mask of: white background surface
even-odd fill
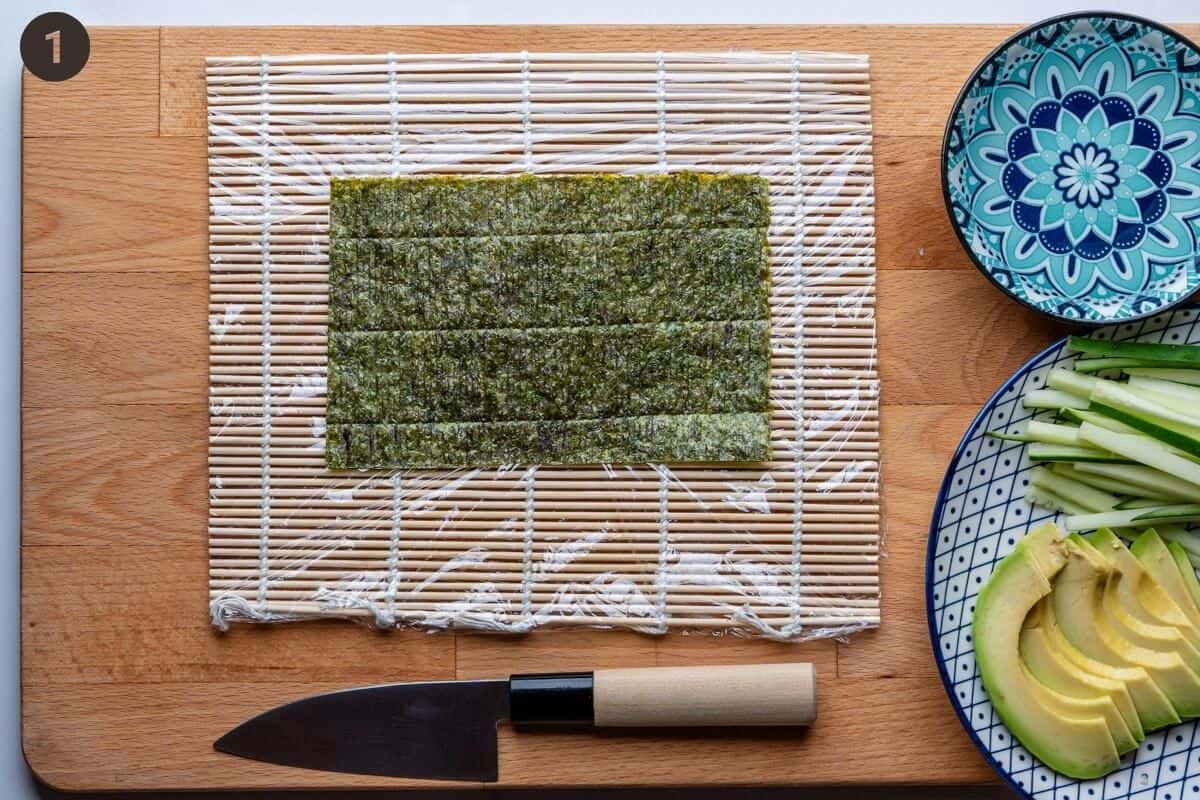
[[[0,621],[0,796],[17,799],[36,797],[20,752],[19,683],[19,482],[20,192],[19,36],[27,21],[47,10],[68,11],[87,25],[363,24],[635,23],[941,23],[964,22],[1027,23],[1065,11],[1102,8],[1140,14],[1166,22],[1200,22],[1200,0],[1129,0],[1082,2],[1050,0],[681,0],[418,0],[227,0],[209,3],[181,0],[120,0],[47,4],[17,0],[0,2],[0,225],[0,441],[7,443],[0,451]]]

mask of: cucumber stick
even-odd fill
[[[1093,390],[1090,409],[1122,422],[1172,446],[1194,455],[1200,454],[1200,428],[1192,424],[1194,418],[1166,406],[1143,392],[1132,390],[1112,381],[1099,381]]]
[[[1132,391],[1153,399],[1193,420],[1200,416],[1200,388],[1151,377],[1131,375],[1128,382],[1128,388]]]
[[[1068,516],[1064,522],[1066,529],[1073,532],[1103,528],[1126,527],[1148,527],[1165,522],[1188,522],[1200,519],[1200,504],[1179,504],[1146,508],[1138,508]]]
[[[1138,464],[1114,464],[1083,463],[1070,467],[1078,474],[1072,477],[1084,482],[1091,478],[1101,478],[1111,482],[1099,487],[1118,494],[1147,497],[1162,496],[1170,500],[1185,502],[1200,502],[1200,488],[1158,469]]]
[[[1041,389],[1031,391],[1025,394],[1022,399],[1023,406],[1028,409],[1058,409],[1069,408],[1086,410],[1090,404],[1087,399],[1056,389]]]
[[[1144,431],[1124,423],[1097,411],[1091,410],[1065,409],[1061,412],[1063,419],[1081,424],[1087,422],[1099,427],[1119,433],[1143,436],[1149,436]],[[1169,451],[1191,460],[1198,460],[1200,457],[1190,455],[1184,450],[1167,445]]]
[[[1196,534],[1173,526],[1155,527],[1161,538],[1165,540],[1173,553],[1178,549],[1186,554],[1190,562],[1195,566],[1200,567],[1200,540],[1197,539]]]
[[[1160,394],[1155,390],[1132,384],[1119,384],[1114,380],[1098,380],[1092,392],[1091,401],[1126,408],[1135,413],[1156,416],[1165,421],[1196,428],[1196,420],[1200,419],[1200,407],[1193,406],[1186,411],[1181,411],[1163,404],[1155,396]]]
[[[1082,469],[1083,466],[1101,468],[1135,468],[1146,469],[1161,475],[1158,471],[1136,465],[1104,464],[1082,464],[1077,466],[1067,462],[1050,463],[1048,468],[1063,476],[1116,496],[1129,496],[1145,499],[1157,500],[1161,505],[1173,501],[1193,501],[1191,496],[1168,495],[1101,474],[1096,474]],[[1195,500],[1200,501],[1200,496],[1196,496]]]
[[[1127,358],[1156,361],[1178,362],[1185,365],[1200,365],[1200,346],[1163,344],[1139,342],[1116,342],[1077,336],[1069,336],[1067,348],[1073,351],[1100,357]]]
[[[1147,377],[1185,385],[1200,386],[1200,369],[1196,369],[1161,367],[1131,367],[1124,370],[1129,376]]]
[[[1146,366],[1160,366],[1164,364],[1168,365],[1172,362],[1155,362],[1131,358],[1110,358],[1103,357],[1097,358],[1077,359],[1074,365],[1075,371],[1081,373],[1092,373],[1110,370],[1121,370]]]
[[[1140,529],[1152,526],[1165,528],[1192,561],[1200,565],[1200,536],[1194,540],[1179,523],[1200,522],[1200,346],[1108,341],[1071,336],[1067,348],[1082,355],[1068,368],[1056,367],[1046,371],[1044,386],[1027,392],[1021,400],[1025,409],[1055,411],[1055,422],[1033,419],[1021,433],[987,432],[993,438],[1024,443],[1027,457],[1037,465],[1030,473],[1026,496],[1029,502],[1067,514],[1067,530],[1080,531],[1105,527],[1118,529],[1123,536],[1135,536]]]
[[[1070,370],[1055,367],[1048,372],[1046,378],[1046,385],[1050,388],[1072,394],[1082,398],[1088,399],[1096,384],[1100,383],[1103,379]]]
[[[1001,441],[1005,441],[1023,443],[1028,443],[1038,441],[1025,433],[1008,434],[997,431],[987,431],[985,435],[990,438]]]
[[[1033,442],[1028,445],[1026,452],[1030,460],[1036,462],[1082,462],[1105,463],[1131,463],[1131,459],[1121,455],[1088,446],[1078,446]],[[1200,464],[1195,464],[1199,469]]]
[[[1193,575],[1195,575],[1195,570],[1200,567],[1200,559],[1184,549],[1178,544],[1174,542],[1168,542],[1167,547],[1172,557],[1181,573],[1186,575],[1186,570],[1191,570]]]
[[[1070,515],[1080,515],[1089,513],[1089,510],[1055,494],[1048,490],[1038,487],[1031,486],[1027,489],[1024,499],[1031,504]]]
[[[1079,424],[1086,422],[1120,433],[1140,433],[1137,429],[1095,411],[1075,409],[1062,409],[1062,415],[1063,419]]]
[[[1010,434],[990,431],[985,435],[999,440],[1029,443],[1038,442],[1079,446],[1078,431],[1078,426],[1064,425],[1031,420],[1024,433]]]
[[[1141,509],[1157,507],[1170,504],[1161,499],[1157,498],[1134,497],[1122,501],[1112,506],[1112,510],[1118,510]]]
[[[1078,433],[1078,426],[1074,426],[1042,422],[1038,420],[1031,420],[1027,427],[1027,434],[1035,441],[1039,441],[1051,444],[1082,446]]]
[[[1165,444],[1144,435],[1119,433],[1085,422],[1080,428],[1080,436],[1082,440],[1097,448],[1101,448],[1141,464],[1162,470],[1200,488],[1200,464],[1178,454]]]
[[[1143,512],[1133,519],[1135,523],[1148,522],[1164,522],[1187,521],[1200,517],[1200,504],[1194,503],[1187,504],[1176,504],[1151,508],[1131,509]]]
[[[1085,484],[1046,468],[1040,466],[1033,469],[1030,474],[1030,485],[1044,489],[1090,512],[1099,512],[1113,509],[1118,503],[1118,497]]]

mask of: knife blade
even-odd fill
[[[518,674],[508,679],[401,683],[343,690],[312,696],[270,709],[232,729],[213,744],[216,750],[245,758],[303,768],[394,777],[480,781],[498,780],[497,727],[505,718],[517,729],[539,726],[607,727],[804,726],[816,718],[816,673],[811,663],[690,667],[661,667],[601,670],[593,672]]]

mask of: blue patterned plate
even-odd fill
[[[1027,28],[1002,44],[973,72],[954,105],[943,140],[942,171],[944,198],[958,237],[976,265],[992,282],[1025,305],[1053,318],[1092,324],[1134,320],[1162,312],[1200,289],[1200,52],[1187,38],[1148,20],[1117,14],[1075,14],[1057,17]]]
[[[1021,407],[1020,399],[1027,390],[1043,386],[1047,371],[1073,362],[1063,338],[1030,360],[1001,386],[970,425],[950,463],[936,501],[927,549],[926,574],[926,603],[932,644],[943,682],[963,726],[992,766],[1018,791],[1037,800],[1115,800],[1120,797],[1153,800],[1200,800],[1200,722],[1190,721],[1149,735],[1136,752],[1125,756],[1120,769],[1103,779],[1083,782],[1066,778],[1047,768],[1016,743],[988,700],[977,671],[970,628],[976,596],[996,565],[1028,531],[1055,515],[1024,501],[1031,465],[1021,444],[986,438],[986,430],[1019,431],[1033,414]],[[1200,343],[1200,312],[1194,306],[1134,322],[1098,329],[1090,334],[1102,338],[1173,343]]]

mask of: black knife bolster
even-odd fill
[[[588,672],[570,673],[521,674],[511,676],[509,680],[509,719],[514,726],[555,725],[589,726],[594,723],[593,696],[593,672]]]

